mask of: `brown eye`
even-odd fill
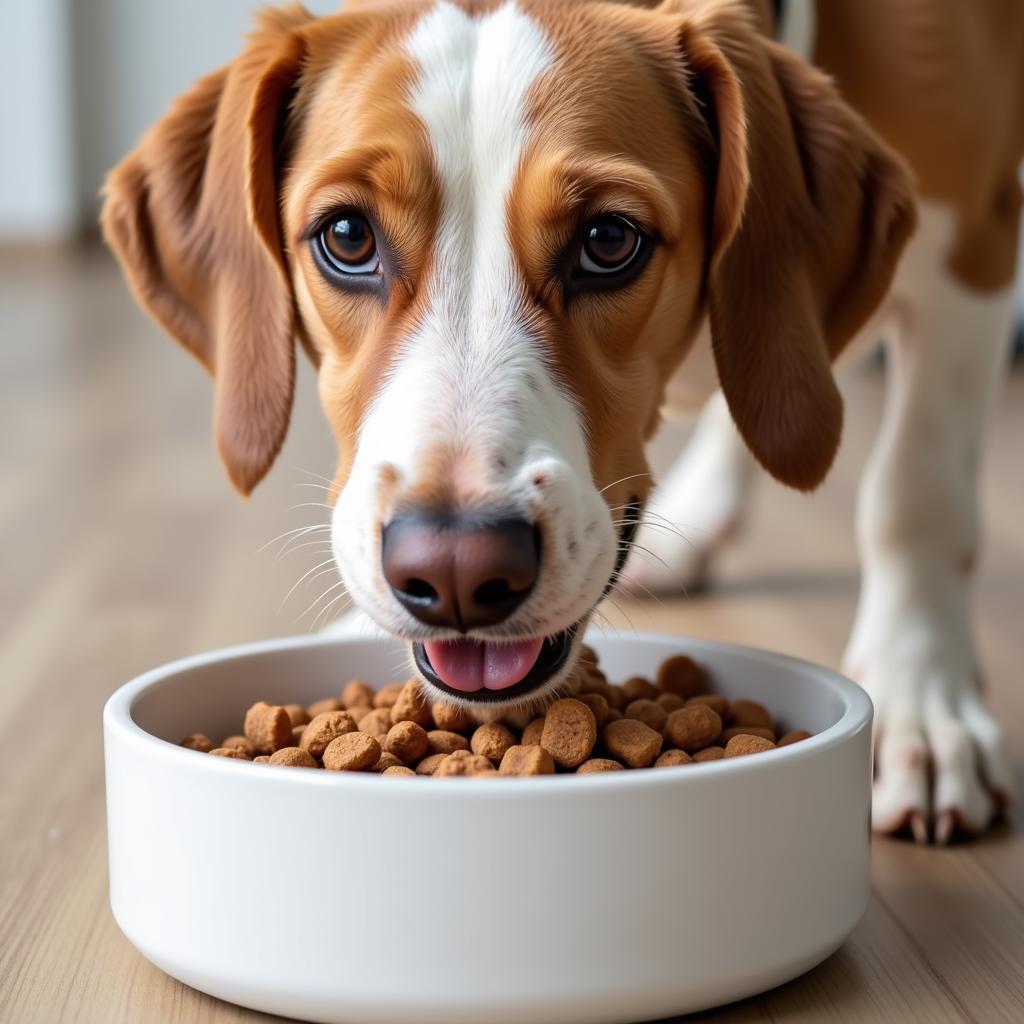
[[[380,263],[374,234],[366,218],[357,212],[349,212],[336,218],[324,227],[319,236],[323,253],[333,269],[345,274],[356,275],[373,274],[378,270]]]
[[[581,249],[577,265],[577,272],[583,275],[614,275],[625,271],[637,258],[642,250],[643,236],[633,224],[621,215],[602,215],[585,224]]]

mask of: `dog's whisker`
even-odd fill
[[[633,479],[652,476],[651,472],[642,472],[623,477],[610,483],[599,490],[598,494],[603,494],[609,489],[617,485]]]
[[[288,600],[298,587],[315,572],[324,568],[333,562],[333,558],[328,558],[309,570],[301,577],[296,582],[289,590],[282,601],[278,611],[280,612],[284,607]]]
[[[330,478],[297,465],[293,465],[292,468],[322,481],[329,486],[333,486],[334,481]]]
[[[299,533],[304,533],[320,529],[329,529],[328,525],[314,524],[316,525],[303,526],[288,530],[276,536],[257,549],[256,554],[261,553],[273,544],[283,539]]]
[[[333,513],[334,505],[322,502],[304,502],[289,507],[287,511],[293,511],[298,509],[312,507],[326,509]]]
[[[325,591],[319,596],[297,617],[295,621],[299,621],[312,611],[315,606],[319,604],[322,600],[340,587],[344,587],[344,580],[340,580]],[[346,589],[341,596],[348,595]]]

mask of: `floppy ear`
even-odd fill
[[[739,6],[720,2],[686,16],[679,39],[691,90],[707,121],[716,153],[707,286],[713,349],[722,389],[740,433],[757,459],[780,481],[800,489],[811,490],[824,478],[838,448],[842,427],[842,402],[829,365],[883,298],[915,219],[910,179],[903,164],[840,97],[831,80],[788,51],[760,35]]]
[[[228,475],[239,491],[247,495],[266,473],[283,443],[291,413],[294,379],[294,306],[280,239],[275,144],[287,99],[301,72],[304,45],[295,30],[312,17],[296,5],[285,10],[265,13],[245,52],[230,65],[201,80],[143,138],[134,151],[107,176],[102,227],[140,304],[214,375],[214,439]]]

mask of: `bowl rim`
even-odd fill
[[[375,773],[355,772],[302,771],[266,764],[260,768],[272,770],[269,778],[264,770],[254,773],[250,764],[227,758],[205,756],[206,771],[236,773],[235,778],[254,777],[280,785],[350,787],[385,785],[389,792],[406,792],[414,786],[421,800],[429,793],[448,799],[454,790],[479,797],[484,786],[489,798],[521,797],[526,789],[533,800],[545,794],[559,798],[567,791],[577,792],[582,783],[590,793],[607,788],[646,786],[699,785],[727,773],[762,772],[768,767],[764,759],[744,757],[704,762],[698,772],[649,770],[593,773],[583,783],[572,773],[555,776],[506,776],[494,787],[494,777],[434,779],[425,787],[421,778],[393,777],[383,784]],[[134,706],[148,689],[182,672],[219,662],[302,648],[373,643],[395,643],[396,637],[337,637],[318,635],[292,635],[220,648],[181,658],[144,672],[119,687],[107,700],[102,714],[105,750],[112,736],[141,753],[183,768],[188,763],[198,768],[197,753],[144,730],[133,718]],[[837,671],[802,658],[726,641],[649,631],[632,633],[627,637],[596,637],[597,646],[610,642],[680,642],[682,654],[712,650],[810,674],[839,697],[845,707],[834,725],[800,742],[765,753],[773,767],[816,756],[849,741],[871,725],[874,707],[866,691]]]

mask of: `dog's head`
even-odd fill
[[[313,19],[299,7],[264,14],[243,55],[187,94],[109,177],[103,226],[141,303],[214,374],[216,442],[230,478],[246,494],[266,473],[282,443],[291,410],[296,336],[317,366],[322,403],[339,441],[332,550],[353,599],[386,630],[409,638],[425,680],[449,699],[500,704],[543,696],[565,678],[575,662],[578,636],[615,574],[651,484],[643,447],[656,425],[664,386],[707,316],[720,380],[739,430],[758,459],[779,479],[806,490],[821,481],[839,444],[842,411],[829,363],[882,297],[913,220],[906,174],[823,76],[762,36],[739,3],[668,0],[659,6],[531,0],[354,5],[332,18]]]

